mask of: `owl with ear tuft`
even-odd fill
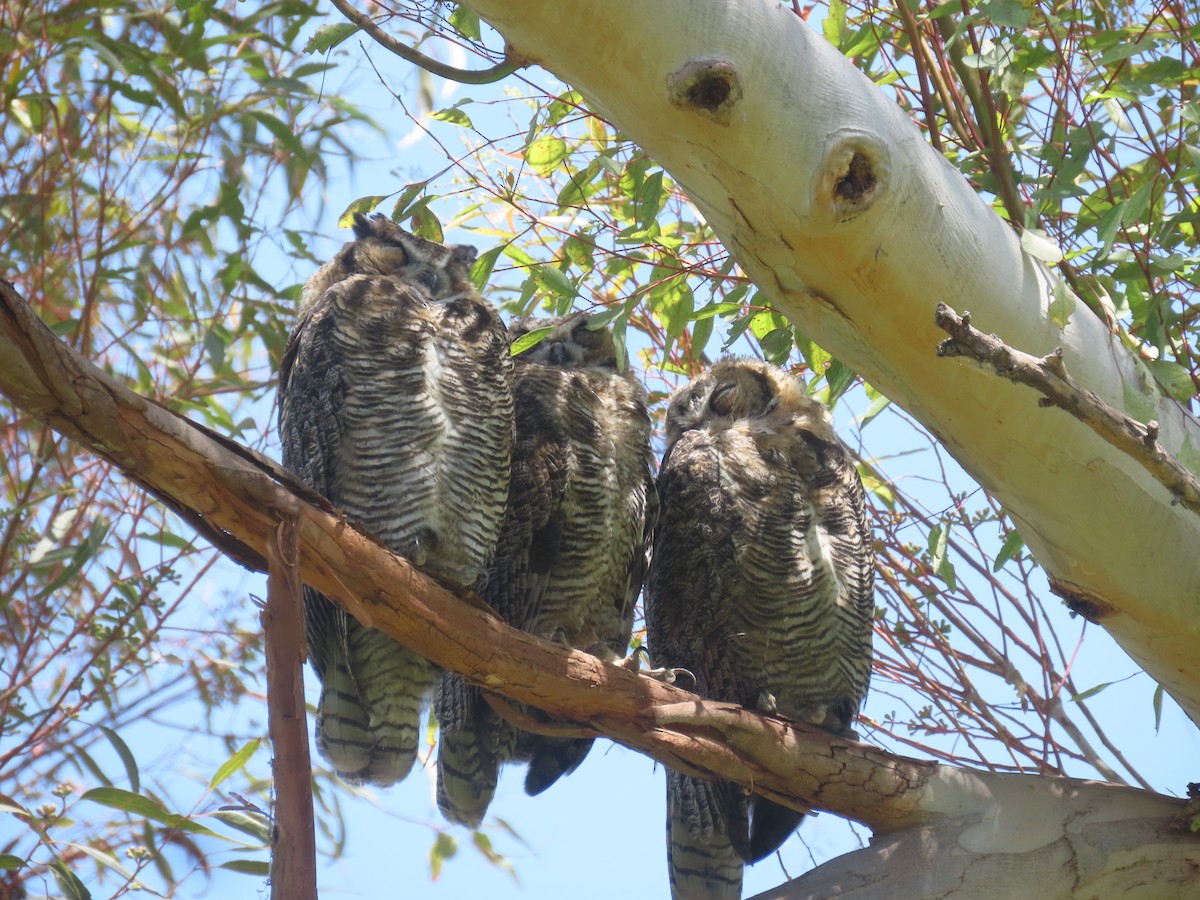
[[[410,234],[382,215],[354,216],[354,237],[303,286],[298,318],[282,359],[279,390],[280,424],[284,465],[343,512],[347,519],[428,572],[456,585],[472,587],[492,558],[506,504],[512,445],[512,363],[505,326],[493,307],[479,296],[469,278],[476,249],[465,245],[444,246]],[[316,744],[338,774],[351,781],[392,784],[408,774],[417,752],[421,711],[440,673],[432,663],[377,631],[360,624],[319,592],[304,588],[309,658],[322,684],[316,723]]]

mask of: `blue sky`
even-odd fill
[[[465,829],[450,828],[460,847],[435,881],[430,878],[428,855],[435,828],[445,828],[434,803],[432,769],[415,770],[404,783],[389,790],[364,789],[358,797],[342,797],[348,827],[343,858],[321,864],[322,897],[405,898],[558,898],[567,893],[582,900],[620,895],[653,898],[668,897],[664,850],[664,782],[661,766],[638,754],[600,740],[581,769],[537,799],[524,796],[520,768],[505,772],[484,831],[512,865],[516,878],[483,859]],[[1168,698],[1159,733],[1155,735],[1151,682],[1099,628],[1091,627],[1075,664],[1076,684],[1086,687],[1116,681],[1089,702],[1120,744],[1120,749],[1164,792],[1179,794],[1195,774],[1191,762],[1200,757],[1200,739],[1186,718]],[[333,235],[337,213],[360,195],[393,193],[409,182],[430,177],[447,165],[441,149],[402,118],[369,69],[359,67],[333,88],[350,92],[360,104],[377,107],[381,121],[396,123],[383,145],[363,134],[367,156],[377,147],[374,160],[361,161],[351,182],[331,184],[326,198],[325,232]],[[870,834],[828,814],[808,819],[779,855],[747,870],[745,896],[765,890],[825,859],[862,845]],[[924,446],[901,417],[885,414],[871,424],[863,438],[866,455],[892,457],[882,465],[934,509],[947,503],[937,461],[930,452],[903,453]],[[505,86],[464,88],[431,79],[433,108],[444,108],[469,96],[480,102],[466,108],[484,133],[502,131],[503,106],[490,114],[482,103],[502,96]],[[408,66],[367,43],[367,48],[383,75],[414,111],[417,80]],[[1065,643],[1073,643],[1082,628],[1043,587],[1041,593]],[[894,694],[877,678],[864,712],[868,720],[898,708]],[[838,410],[839,427],[852,443],[858,439],[851,422],[867,405],[860,395]],[[453,153],[470,133],[439,122],[428,125]],[[976,486],[950,461],[950,486],[954,492],[970,492]],[[434,206],[444,222],[454,210],[449,206]],[[522,840],[515,839],[497,820],[503,819]],[[471,240],[470,235],[450,235],[450,239]],[[309,672],[310,700],[315,681]]]
[[[416,771],[392,790],[360,789],[339,795],[347,829],[341,858],[319,860],[322,898],[392,898],[553,898],[668,897],[664,849],[664,783],[662,769],[646,757],[599,740],[581,769],[536,799],[524,796],[521,769],[506,771],[483,831],[511,865],[516,877],[490,863],[473,847],[469,831],[445,825],[436,810],[430,766]],[[1100,629],[1091,626],[1072,670],[1080,688],[1114,682],[1088,702],[1125,755],[1162,791],[1181,795],[1200,755],[1200,736],[1169,698],[1156,735],[1152,702],[1154,685]],[[329,237],[311,248],[324,259],[348,236],[336,228],[337,215],[360,195],[393,193],[446,167],[442,151],[406,119],[366,65],[336,70],[326,77],[326,90],[349,95],[390,126],[384,139],[356,126],[348,141],[361,148],[362,157],[351,178],[332,178],[325,196],[308,198],[312,208],[325,210],[317,229]],[[936,511],[951,502],[941,484],[939,462],[901,416],[884,413],[862,433],[863,453],[882,461],[883,468]],[[225,755],[218,743],[196,735],[179,742],[179,732],[146,722],[124,736],[142,758],[159,758],[162,772],[173,771],[175,796],[194,796],[202,810],[219,806],[201,787]],[[870,836],[829,814],[810,818],[775,857],[747,870],[745,895],[749,897],[840,853],[862,845]],[[248,596],[265,596],[265,581],[224,563],[216,567],[190,609],[198,629],[232,601],[244,605],[248,624],[254,616]],[[438,110],[469,96],[482,101],[468,110],[483,131],[502,130],[503,106],[489,112],[482,102],[503,96],[505,86],[460,88],[434,79],[426,81]],[[178,897],[267,895],[265,884],[251,877],[220,872],[208,888],[199,877],[186,882]],[[419,85],[411,67],[368,43],[367,48],[383,74],[416,111]],[[902,708],[898,692],[877,676],[863,715],[870,722]],[[428,855],[438,829],[446,829],[460,847],[435,881],[431,878]],[[1082,628],[1043,587],[1040,593],[1064,644],[1073,644]],[[860,392],[838,410],[839,431],[854,445],[860,438],[852,419],[867,406]],[[470,132],[436,121],[429,125],[453,152]],[[261,697],[230,713],[243,728],[247,719],[266,721]],[[971,480],[950,462],[949,481],[953,492],[974,491]],[[266,776],[269,753],[264,745],[249,768]],[[255,412],[259,422],[274,421],[269,396]],[[443,222],[455,212],[450,200],[434,205]],[[316,679],[306,671],[310,702],[316,699]],[[357,40],[346,46],[353,58],[362,57]],[[0,818],[0,845],[6,842],[6,821]],[[470,234],[448,234],[450,240],[472,240]],[[296,270],[291,276],[301,281],[310,273]],[[1090,769],[1073,773],[1095,778]],[[177,713],[185,721],[195,710]]]

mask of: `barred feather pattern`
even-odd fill
[[[822,406],[809,398],[802,382],[757,360],[724,359],[675,394],[667,414],[668,445],[657,483],[661,507],[645,598],[649,646],[655,665],[688,669],[700,695],[786,715],[847,736],[867,691],[871,665],[874,565],[863,487]],[[747,799],[735,788],[669,772],[667,787],[670,876],[674,898],[737,898],[740,894],[742,864],[768,856],[795,830],[803,814],[758,797]]]
[[[472,585],[492,557],[506,500],[512,440],[512,367],[505,328],[494,309],[475,294],[467,276],[474,248],[446,247],[416,238],[379,216],[356,219],[356,238],[311,278],[302,297],[301,313],[286,350],[280,376],[280,423],[284,464],[338,507],[350,520],[417,565],[457,584]],[[362,626],[320,593],[304,589],[310,661],[323,684],[316,723],[318,748],[343,778],[388,785],[403,778],[411,768],[418,747],[420,715],[440,673],[433,664],[379,632]]]
[[[619,372],[611,331],[589,328],[587,315],[554,319],[524,319],[509,324],[513,340],[537,328],[553,329],[542,342],[516,358],[514,397],[516,431],[509,501],[494,561],[479,585],[480,596],[510,624],[548,639],[558,640],[610,660],[623,655],[631,635],[634,605],[644,578],[656,505],[651,469],[650,426],[643,387],[627,372]],[[439,686],[434,705],[440,726],[438,802],[447,818],[473,826],[481,821],[493,796],[501,763],[528,762],[525,789],[536,795],[582,764],[592,741],[557,739],[520,733],[501,722],[476,689],[448,672]]]

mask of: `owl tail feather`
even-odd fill
[[[672,900],[739,900],[742,886],[743,864],[741,856],[730,838],[724,805],[719,795],[727,785],[719,785],[667,771],[667,851]]]
[[[799,826],[805,814],[761,797],[754,796],[751,800],[751,820],[749,836],[749,851],[744,858],[746,863],[756,863],[777,850]]]
[[[501,744],[510,731],[483,700],[478,689],[452,673],[442,675],[435,697],[434,706],[440,729],[437,762],[437,803],[445,818],[471,828],[477,828],[483,820],[495,792],[501,760],[512,753]]]
[[[327,662],[317,714],[316,744],[340,776],[349,781],[390,785],[403,779],[412,768],[418,743],[421,708],[437,674],[434,666],[381,633],[350,620],[344,644],[332,636],[327,647]]]
[[[524,784],[527,795],[536,796],[551,787],[558,779],[575,771],[583,762],[595,741],[591,739],[566,739],[528,735],[521,740],[519,755],[524,758],[527,749],[529,764]]]

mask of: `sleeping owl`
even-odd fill
[[[650,425],[643,388],[618,360],[612,333],[583,313],[561,318],[516,320],[509,325],[512,341],[538,330],[546,333],[540,342],[515,357],[514,403],[515,433],[510,494],[495,558],[479,584],[479,595],[510,624],[544,638],[557,640],[610,660],[623,656],[631,635],[634,603],[642,587],[656,502],[651,472]],[[474,827],[483,819],[495,789],[501,762],[527,762],[526,793],[538,794],[583,762],[592,741],[544,737],[519,732],[499,720],[477,689],[449,672],[443,676],[434,701],[441,732],[438,754],[438,803],[447,818]]]
[[[867,693],[871,663],[874,563],[862,484],[823,406],[809,398],[803,383],[777,368],[755,360],[725,358],[673,395],[666,417],[667,445],[658,480],[660,510],[645,598],[649,648],[656,665],[686,669],[694,676],[696,694],[802,720],[846,736]],[[667,770],[668,864],[674,900],[740,897],[743,865],[771,854],[796,828],[803,814],[759,797],[748,797],[738,785],[692,778]]]
[[[492,557],[505,507],[512,442],[512,367],[506,330],[495,310],[477,294],[468,278],[476,250],[466,245],[444,246],[408,234],[385,216],[354,216],[354,238],[310,278],[303,288],[298,318],[280,367],[280,428],[284,464],[354,522],[418,566],[456,585],[472,586]],[[359,624],[323,595],[304,588],[309,658],[322,684],[316,724],[316,744],[338,774],[349,780],[391,784],[408,774],[416,754],[421,709],[439,676],[436,666],[377,631]]]

